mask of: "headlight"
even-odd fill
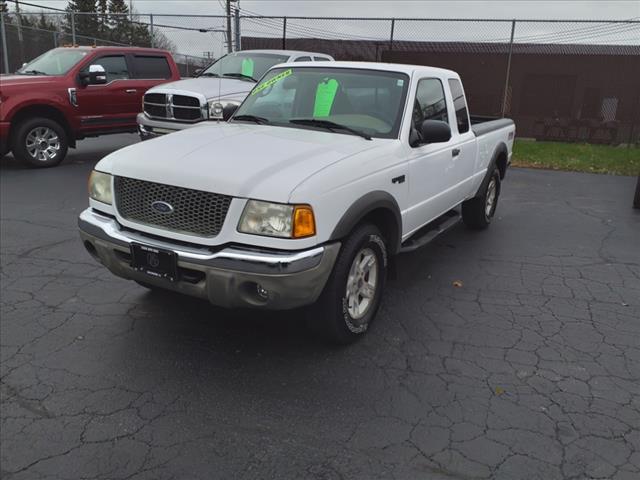
[[[234,105],[239,106],[241,102],[234,100],[224,100],[220,101],[216,100],[208,101],[208,116],[210,120],[228,120],[225,118],[224,111],[225,107],[230,105]]]
[[[112,203],[112,175],[93,170],[89,178],[88,187],[90,198],[103,203],[111,205]]]
[[[315,221],[312,208],[308,205],[291,205],[271,203],[253,200],[249,200],[245,207],[238,226],[238,230],[243,233],[286,238],[302,238],[315,235]]]

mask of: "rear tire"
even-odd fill
[[[379,308],[384,288],[387,269],[387,248],[383,237],[378,228],[371,224],[363,224],[355,229],[343,244],[329,279],[317,304],[311,308],[311,327],[313,331],[320,332],[329,342],[337,344],[349,344],[361,338],[369,328]]]
[[[476,229],[484,229],[489,226],[494,216],[497,206],[500,190],[500,172],[496,166],[492,172],[488,182],[483,186],[479,195],[462,203],[462,217],[463,221],[469,228]]]
[[[41,168],[45,168],[57,166],[66,156],[68,148],[68,139],[65,129],[57,122],[48,118],[36,117],[24,121],[17,126],[12,146],[12,150],[16,158],[32,167]]]

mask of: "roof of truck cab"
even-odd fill
[[[314,56],[319,55],[332,58],[331,55],[324,53],[318,52],[291,50],[267,49],[253,49],[249,50],[244,50],[233,52],[238,54],[247,53],[259,53],[272,54],[292,56],[297,55],[312,55]],[[296,63],[301,63],[300,61]]]
[[[439,76],[446,76],[458,78],[459,76],[455,71],[434,67],[415,65],[390,63],[362,62],[335,61],[330,63],[320,62],[291,62],[280,64],[276,67],[281,68],[284,66],[293,67],[337,68],[365,69],[370,70],[400,72],[410,75],[414,73]]]
[[[122,51],[127,52],[164,53],[169,53],[167,50],[147,47],[118,46],[62,46],[55,49],[64,50],[69,50],[73,49],[75,50],[90,51]]]

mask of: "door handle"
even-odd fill
[[[137,92],[137,89],[126,89],[125,92],[129,94],[132,94]]]
[[[460,153],[460,149],[458,148],[456,148],[452,150],[452,157],[455,157],[459,155]]]

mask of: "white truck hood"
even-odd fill
[[[237,96],[241,101],[256,84],[249,81],[230,78],[200,77],[198,78],[186,79],[159,85],[148,90],[147,93],[165,93],[170,92],[184,94],[191,92],[203,95],[209,100],[230,96]]]
[[[233,196],[286,203],[296,186],[318,171],[340,160],[376,147],[381,141],[374,139],[369,141],[357,136],[312,130],[262,125],[220,123],[195,127],[129,146],[107,156],[96,165],[97,170],[115,175]]]

